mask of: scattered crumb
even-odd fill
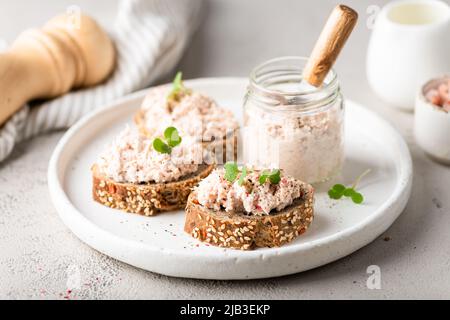
[[[392,238],[389,236],[387,236],[383,238],[384,242],[385,240],[386,242],[391,240]]]

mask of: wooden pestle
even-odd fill
[[[44,99],[56,97],[76,88],[89,87],[104,81],[113,71],[115,64],[115,51],[112,41],[102,28],[91,17],[81,14],[78,25],[69,24],[68,16],[63,14],[50,20],[40,29],[32,29],[22,32],[5,53],[0,54],[0,126],[27,102],[34,99]]]
[[[358,15],[356,11],[344,5],[338,5],[332,12],[323,29],[316,43],[303,72],[303,79],[315,87],[320,87],[329,71],[332,67],[345,43],[352,31],[358,19]]]

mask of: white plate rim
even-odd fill
[[[106,106],[90,113],[74,124],[59,141],[49,161],[48,174],[48,184],[50,195],[60,217],[69,229],[79,238],[93,248],[108,255],[112,255],[97,244],[93,244],[88,234],[93,234],[85,230],[97,233],[97,239],[103,238],[104,242],[117,242],[124,246],[139,248],[149,253],[162,252],[169,255],[174,254],[184,256],[190,256],[188,252],[174,250],[156,246],[150,247],[134,240],[124,239],[103,229],[89,220],[79,212],[69,199],[64,190],[63,183],[59,178],[58,169],[59,163],[64,155],[64,148],[68,141],[81,129],[103,112],[117,108],[122,104],[143,97],[148,89],[140,91],[127,95],[110,103]],[[399,175],[395,191],[382,205],[369,216],[353,226],[330,235],[291,247],[283,247],[283,254],[289,255],[309,250],[317,246],[321,246],[340,239],[350,237],[380,218],[383,213],[391,207],[396,207],[397,213],[391,217],[391,221],[388,226],[399,216],[406,205],[411,192],[412,182],[412,160],[407,144],[398,132],[385,120],[375,113],[354,102],[346,101],[360,108],[365,112],[370,113],[372,117],[385,126],[394,141],[399,148],[396,153],[401,155],[397,168]],[[248,83],[248,79],[236,77],[201,78],[184,81],[188,85],[207,83],[218,83],[223,84],[241,82]],[[248,259],[254,260],[256,255],[262,258],[268,258],[279,255],[279,250],[262,251],[256,250],[246,252],[245,256],[241,256],[241,250],[237,256],[239,260]],[[220,259],[224,252],[219,251],[215,254],[201,251],[195,254],[200,258]],[[325,264],[340,258],[370,243],[374,239],[369,239],[350,252],[342,254],[338,257],[319,265]],[[228,251],[227,256],[233,258],[233,251]],[[124,261],[121,257],[113,256],[115,258]]]

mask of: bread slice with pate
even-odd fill
[[[169,131],[165,132],[165,137],[155,143],[156,139],[149,139],[139,134],[138,130],[127,127],[116,138],[101,155],[91,169],[93,182],[92,191],[93,199],[106,206],[133,213],[150,216],[160,212],[184,208],[192,188],[212,172],[216,165],[209,159],[205,157],[200,144],[192,139],[179,137],[176,128],[171,127]],[[172,141],[167,132],[175,134]]]
[[[282,174],[278,183],[273,183],[268,179],[260,185],[259,178],[263,172],[255,172],[247,174],[247,178],[241,179],[240,184],[237,176],[234,182],[227,181],[224,177],[225,173],[223,169],[216,169],[195,188],[188,198],[186,209],[186,216],[184,230],[198,240],[217,246],[228,248],[247,250],[254,249],[258,247],[277,247],[292,241],[307,230],[313,220],[314,212],[313,206],[314,198],[314,190],[312,186]]]

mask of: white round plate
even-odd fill
[[[153,217],[134,215],[105,207],[92,200],[90,168],[102,149],[127,123],[131,123],[133,114],[139,107],[146,91],[141,91],[123,98],[109,107],[95,112],[79,121],[66,133],[57,146],[49,164],[48,181],[52,200],[63,222],[83,241],[100,252],[136,267],[171,276],[208,279],[248,279],[280,276],[299,272],[320,266],[343,257],[368,244],[388,228],[404,209],[410,194],[412,179],[412,162],[407,146],[402,138],[388,123],[364,108],[350,101],[346,102],[346,160],[342,175],[324,185],[317,187],[314,221],[306,233],[291,243],[279,248],[266,248],[249,251],[218,248],[201,243],[183,232],[184,211],[163,213]],[[187,86],[210,95],[221,105],[232,110],[241,122],[242,101],[247,84],[247,78],[209,78],[185,81]],[[351,184],[356,177],[368,168],[373,169],[360,184],[359,189],[365,196],[365,202],[361,205],[354,204],[347,199],[335,200],[329,199],[326,192],[333,183]]]

